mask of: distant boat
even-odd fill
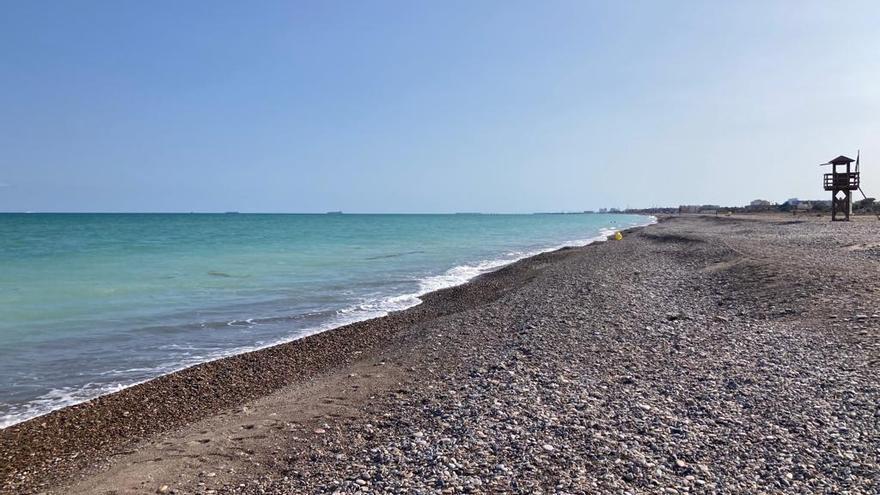
[[[341,211],[330,211],[325,213],[328,215],[341,215],[344,213]]]

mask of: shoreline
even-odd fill
[[[570,247],[582,247],[606,240],[616,229],[605,227],[599,230],[599,234],[591,238],[566,241],[560,244],[523,253],[520,257],[507,260],[496,258],[453,267],[439,275],[431,276],[418,282],[430,279],[442,278],[451,270],[464,267],[473,268],[476,273],[468,278],[435,288],[391,296],[386,296],[386,299],[411,298],[419,301],[401,309],[382,310],[376,315],[366,315],[339,322],[330,322],[311,328],[303,329],[301,334],[294,337],[281,337],[262,345],[252,345],[221,352],[215,357],[210,357],[205,360],[182,366],[130,384],[110,383],[104,385],[107,391],[77,401],[51,408],[36,415],[1,426],[0,431],[53,413],[64,409],[86,403],[105,396],[111,395],[196,366],[289,343],[311,336],[372,319],[385,317],[394,312],[404,311],[421,304],[423,296],[433,292],[465,284],[485,274],[534,256]],[[657,217],[653,215],[635,215],[644,217],[649,221],[633,227],[644,227],[657,223]],[[480,268],[481,264],[488,264],[488,268]]]
[[[507,289],[501,281],[510,282],[509,274],[520,269],[517,265],[533,263],[541,257],[589,247],[606,241],[612,237],[603,233],[575,246],[567,245],[529,254],[456,285],[427,292],[419,296],[420,303],[405,309],[315,332],[284,342],[200,363],[149,379],[79,403],[63,407],[0,429],[0,451],[7,457],[0,469],[1,486],[22,486],[22,481],[44,483],[48,479],[53,483],[78,470],[116,449],[195,422],[216,413],[271,394],[279,389],[308,380],[361,359],[367,352],[379,349],[405,327],[440,317],[488,302]],[[646,228],[662,220],[650,215],[648,223],[620,230],[627,233]],[[26,467],[26,479],[16,479],[20,467]],[[232,375],[239,380],[233,384],[224,380]]]

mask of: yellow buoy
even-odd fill
[[[619,241],[623,239],[622,233],[618,231],[614,235],[614,239]]]

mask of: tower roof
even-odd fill
[[[850,158],[843,155],[841,155],[828,162],[829,164],[836,165],[843,165],[854,162],[855,160]]]

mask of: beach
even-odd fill
[[[198,364],[263,348],[415,306],[422,294],[464,283],[478,275],[534,254],[603,239],[609,231],[650,223],[651,217],[638,215],[450,214],[244,214],[0,214],[0,387],[0,429],[96,397]]]
[[[871,217],[834,225],[825,218],[764,215],[724,217],[689,215],[662,218],[657,225],[625,231],[621,240],[559,250],[523,259],[461,285],[429,293],[418,306],[276,346],[201,364],[0,430],[0,485],[5,493],[634,493],[872,493],[878,489],[880,430],[880,223]]]

